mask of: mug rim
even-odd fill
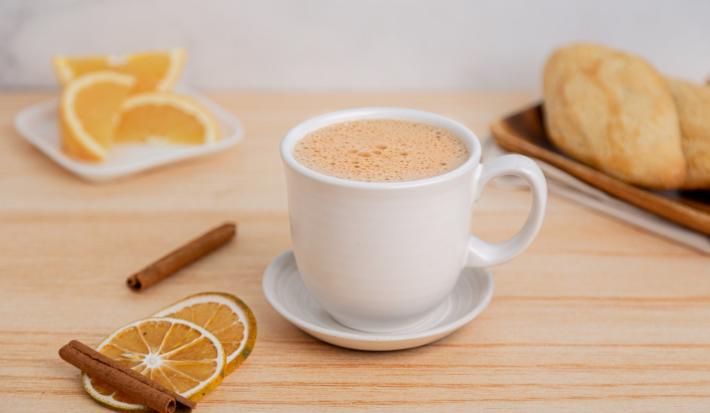
[[[313,179],[327,184],[352,188],[377,189],[393,189],[425,186],[439,183],[453,179],[465,173],[474,168],[479,164],[481,152],[481,145],[476,135],[468,128],[459,122],[444,116],[421,110],[396,107],[362,107],[326,113],[305,120],[288,131],[280,145],[281,159],[290,167],[301,174]],[[390,119],[410,121],[446,128],[462,140],[469,151],[469,157],[465,162],[448,172],[430,177],[415,180],[387,182],[375,181],[359,181],[331,176],[307,167],[296,160],[294,154],[295,145],[310,132],[335,124],[351,121],[366,119]]]

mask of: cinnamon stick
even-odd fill
[[[190,412],[195,406],[194,402],[164,387],[152,380],[128,368],[121,365],[104,355],[95,351],[88,346],[76,340],[73,340],[59,349],[59,354],[62,359],[78,368],[90,377],[99,381],[128,397],[132,402],[146,406],[161,413]]]
[[[231,222],[227,222],[211,230],[168,254],[129,277],[126,282],[129,287],[137,291],[145,289],[155,284],[186,266],[224,245],[232,239],[236,235],[237,229],[237,225]]]

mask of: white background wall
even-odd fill
[[[49,62],[54,53],[125,52],[178,45],[187,47],[190,53],[186,81],[199,87],[214,89],[330,89],[349,90],[436,89],[537,90],[541,66],[550,49],[573,40],[593,40],[637,52],[650,60],[665,72],[699,81],[710,75],[710,1],[546,0],[542,1],[404,0],[115,0],[0,0],[0,88],[49,87],[55,85]]]

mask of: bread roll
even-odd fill
[[[687,175],[683,185],[683,189],[710,189],[710,87],[673,79],[667,79],[677,108],[680,123],[682,147],[687,164]]]
[[[686,166],[681,146],[680,128],[674,101],[666,81],[649,63],[638,57],[602,46],[590,44],[575,44],[555,51],[548,60],[544,69],[544,112],[548,133],[554,144],[568,155],[629,183],[656,189],[678,188],[685,180]]]

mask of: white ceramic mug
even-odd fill
[[[357,330],[373,332],[389,332],[411,328],[441,304],[454,287],[464,267],[487,267],[507,261],[524,251],[535,237],[542,223],[546,204],[547,188],[543,173],[531,159],[518,155],[506,155],[480,165],[480,144],[474,133],[459,123],[442,116],[417,110],[394,108],[361,108],[327,114],[305,121],[288,132],[281,145],[281,155],[285,165],[292,240],[297,265],[306,286],[323,308],[342,324]],[[461,139],[468,149],[469,157],[465,163],[450,172],[421,180],[394,182],[370,182],[347,180],[327,175],[305,167],[295,159],[293,153],[296,143],[310,132],[332,124],[363,119],[396,119],[431,124],[448,129]],[[488,180],[504,174],[522,177],[530,186],[533,194],[533,206],[525,224],[517,234],[504,243],[492,244],[470,235],[471,209]]]

